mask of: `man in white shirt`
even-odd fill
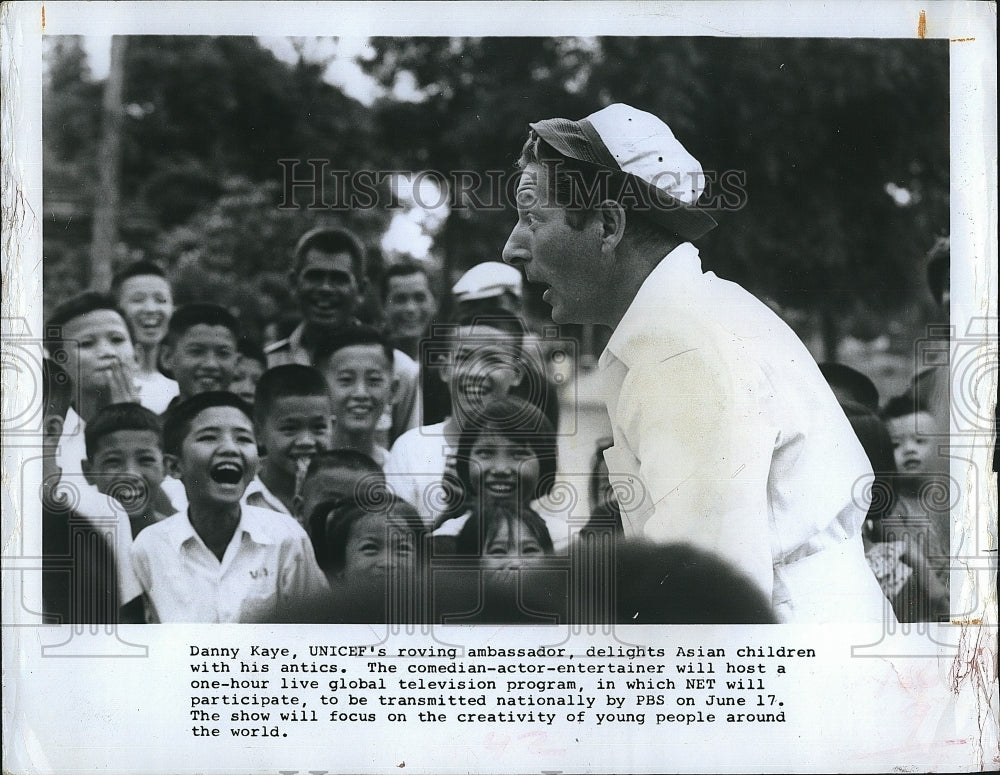
[[[780,621],[880,621],[889,609],[862,553],[861,526],[869,504],[861,493],[872,474],[865,453],[806,347],[769,308],[739,286],[702,271],[697,249],[691,243],[716,225],[710,215],[695,206],[705,184],[702,168],[658,117],[617,103],[579,121],[552,119],[533,123],[519,162],[522,174],[517,191],[518,220],[502,253],[507,263],[524,268],[528,281],[549,285],[543,296],[556,323],[598,323],[615,330],[599,362],[615,444],[604,454],[619,497],[626,532],[664,543],[687,543],[721,556],[768,594]]]

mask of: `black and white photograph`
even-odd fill
[[[23,4],[3,7],[4,769],[13,772],[329,772],[977,771],[997,768],[996,471],[996,4],[845,3],[841,14],[818,3],[559,3]]]

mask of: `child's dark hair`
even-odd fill
[[[272,411],[275,401],[280,398],[292,396],[301,397],[323,397],[330,401],[329,387],[321,372],[312,367],[299,364],[285,364],[266,370],[261,376],[256,385],[254,401],[254,421],[259,426],[264,423]]]
[[[351,449],[334,449],[316,453],[312,456],[304,478],[305,482],[320,472],[328,470],[345,470],[366,473],[385,481],[383,469],[369,456],[359,451]]]
[[[617,544],[615,554],[615,578],[616,606],[614,621],[619,624],[764,624],[777,622],[770,600],[750,578],[720,557],[686,544],[661,544],[644,541],[629,540]]]
[[[531,509],[522,509],[505,504],[499,508],[491,509],[484,516],[475,511],[465,523],[457,535],[455,542],[455,553],[461,555],[483,556],[483,551],[502,526],[506,524],[509,536],[517,536],[521,530],[525,530],[536,539],[545,555],[552,555],[554,551],[553,541],[547,526],[542,518]]]
[[[506,397],[491,400],[467,417],[457,445],[455,470],[458,481],[449,500],[443,520],[461,515],[466,509],[465,501],[472,496],[471,451],[479,437],[485,432],[495,432],[529,446],[539,462],[539,476],[531,500],[536,499],[548,494],[554,486],[557,464],[557,447],[555,435],[551,425],[542,413],[532,404],[517,398]]]
[[[854,402],[845,402],[842,407],[866,453],[874,473],[871,489],[871,501],[864,529],[870,537],[877,539],[881,533],[882,520],[889,515],[896,500],[894,489],[894,482],[897,472],[892,442],[890,435],[883,421],[873,412],[864,405]]]
[[[155,434],[159,443],[162,429],[159,417],[150,410],[137,403],[130,402],[109,405],[102,408],[87,424],[85,430],[86,453],[89,460],[93,460],[99,450],[99,442],[104,436],[117,431],[150,431]]]
[[[184,440],[190,431],[192,422],[199,413],[209,408],[230,406],[236,408],[252,421],[252,411],[250,406],[237,395],[227,391],[208,391],[192,396],[170,408],[166,414],[163,424],[163,453],[179,456]]]
[[[338,351],[348,346],[368,345],[380,347],[387,360],[389,370],[393,370],[394,354],[394,349],[387,337],[376,328],[365,325],[347,326],[333,336],[325,337],[317,343],[314,355],[314,363],[320,363],[330,358]]]
[[[891,398],[890,398],[880,413],[883,420],[888,420],[929,411],[925,404],[921,401],[911,391]]]
[[[196,325],[219,326],[227,328],[233,335],[234,343],[238,343],[241,337],[240,326],[235,316],[226,308],[216,304],[200,302],[195,302],[178,307],[173,313],[170,319],[166,336],[166,341],[172,344],[187,331]]]
[[[255,339],[244,336],[239,339],[237,346],[237,351],[241,357],[260,362],[266,369],[267,359],[263,349]]]
[[[53,311],[45,325],[45,346],[53,358],[58,358],[57,352],[64,346],[63,327],[72,320],[95,311],[107,310],[116,313],[123,321],[129,333],[130,339],[134,340],[133,331],[125,315],[119,307],[114,297],[109,294],[92,291],[85,291],[59,304]]]
[[[71,378],[64,368],[50,358],[44,358],[42,364],[42,388],[43,416],[55,415],[64,420],[72,402],[73,394],[73,387]]]
[[[829,385],[834,389],[838,389],[856,402],[864,405],[873,411],[877,413],[880,399],[878,389],[868,377],[859,371],[840,363],[832,362],[819,363],[820,370]]]
[[[460,327],[484,327],[500,331],[510,336],[510,343],[520,354],[527,328],[522,318],[511,313],[498,304],[491,304],[487,301],[484,306],[475,306],[472,310],[459,307],[456,311],[453,322]],[[452,344],[457,343],[460,337],[457,329],[453,326],[442,327],[443,339]]]
[[[413,539],[419,553],[426,531],[426,527],[413,506],[403,499],[388,492],[379,503],[362,504],[352,500],[332,499],[318,503],[308,518],[308,531],[313,545],[317,563],[325,572],[334,575],[344,570],[346,566],[346,548],[351,529],[359,521],[369,515],[378,515],[384,517],[387,523],[391,520]]]
[[[125,281],[134,277],[143,276],[156,276],[168,280],[165,272],[157,263],[144,259],[130,263],[116,273],[113,277],[111,283],[111,293],[117,298]]]
[[[359,284],[364,282],[366,274],[366,253],[363,243],[354,233],[346,229],[321,227],[313,229],[301,236],[294,249],[292,270],[296,274],[300,272],[305,262],[306,256],[310,250],[317,250],[326,253],[334,254],[345,252],[351,257],[352,268],[355,279]]]

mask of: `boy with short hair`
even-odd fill
[[[117,515],[109,502],[88,487],[74,488],[72,481],[67,482],[57,460],[57,451],[65,418],[71,402],[73,387],[68,373],[51,359],[45,358],[42,365],[43,438],[42,457],[42,588],[44,617],[51,624],[105,624],[141,621],[141,590],[133,573],[130,558],[132,539],[130,531],[116,519]]]
[[[160,365],[162,372],[178,382],[179,394],[171,405],[205,391],[221,391],[228,390],[236,369],[240,334],[238,321],[229,311],[218,305],[206,303],[191,303],[178,308],[170,319],[167,334],[161,346]]]
[[[316,352],[316,361],[328,384],[333,401],[333,414],[335,419],[332,448],[354,449],[370,457],[383,468],[388,457],[388,451],[376,442],[378,421],[387,407],[392,405],[398,385],[393,369],[393,349],[387,338],[373,328],[366,326],[357,326],[345,330],[319,345]]]
[[[413,429],[401,436],[392,447],[385,469],[388,486],[397,495],[413,504],[429,525],[444,513],[446,504],[442,494],[442,483],[447,472],[453,472],[458,441],[467,419],[492,399],[508,397],[524,377],[520,343],[510,334],[494,326],[475,324],[451,329],[446,363],[441,366],[441,375],[450,388],[450,415],[442,422]]]
[[[124,314],[118,309],[113,298],[106,294],[88,291],[71,298],[57,306],[46,323],[46,347],[51,358],[64,366],[74,387],[70,407],[66,413],[58,455],[58,465],[65,474],[75,478],[81,475],[81,462],[86,456],[84,434],[86,424],[102,407],[110,404],[137,400],[137,391],[134,380],[136,363],[131,331]]]
[[[255,342],[244,337],[238,344],[238,356],[237,364],[233,379],[230,384],[229,390],[238,395],[250,405],[254,405],[256,385],[267,368],[265,355],[262,348]]]
[[[937,445],[940,431],[935,416],[911,393],[890,398],[881,413],[889,434],[898,473],[892,480],[896,499],[890,519],[884,523],[884,531],[895,532],[897,538],[903,541],[909,557],[906,563],[923,573],[933,572],[937,583],[934,587],[945,602],[949,599],[949,567],[951,521],[948,492],[950,480],[940,472]],[[918,621],[948,614],[947,605],[937,606],[942,610],[926,610],[934,605],[921,602],[917,613]]]
[[[87,456],[82,465],[84,476],[100,493],[116,499],[127,512],[133,538],[143,529],[165,518],[153,505],[164,476],[163,460],[160,441],[161,428],[159,418],[152,411],[137,403],[121,403],[103,408],[87,426],[85,433]]]
[[[310,541],[300,526],[290,517],[240,503],[258,465],[258,454],[249,407],[239,397],[227,392],[207,391],[191,397],[168,411],[163,432],[165,462],[172,473],[184,483],[189,506],[186,513],[179,513],[142,531],[133,546],[133,563],[147,600],[147,619],[159,622],[254,622],[278,620],[280,609],[327,592],[326,580],[317,565]]]
[[[266,508],[288,515],[292,514],[293,500],[311,456],[330,448],[332,435],[331,402],[326,380],[317,369],[297,364],[290,364],[266,370],[257,384],[254,406],[254,428],[263,459],[259,474],[251,481],[243,501],[250,505]]]
[[[138,358],[136,376],[140,403],[160,415],[178,393],[178,384],[161,373],[158,368],[158,357],[160,346],[166,335],[169,320],[173,312],[172,288],[163,269],[151,261],[141,260],[129,264],[112,278],[111,292],[132,329],[136,353]]]
[[[309,530],[309,517],[320,502],[335,500],[350,502],[362,501],[366,499],[377,499],[385,485],[385,477],[381,467],[367,455],[352,449],[335,449],[315,454],[312,458],[298,492],[293,500],[293,514],[302,526]]]

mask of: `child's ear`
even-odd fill
[[[96,482],[89,459],[85,458],[81,460],[81,469],[87,483],[96,487]]]
[[[263,441],[263,436],[262,429],[256,424],[254,424],[254,433],[258,454],[258,458],[262,458],[266,456],[266,447]]]
[[[525,368],[523,364],[523,355],[514,362],[514,369],[515,377],[512,387],[520,386],[526,375]]]
[[[45,416],[43,423],[43,433],[46,441],[54,443],[58,443],[62,435],[64,424],[64,419],[57,414],[50,414]]]
[[[178,456],[166,453],[164,453],[163,456],[164,469],[166,473],[176,479],[181,479],[182,468],[180,464],[180,460]]]
[[[394,406],[399,394],[400,382],[399,377],[393,376],[390,386],[390,391],[389,396],[386,402],[388,406]]]

